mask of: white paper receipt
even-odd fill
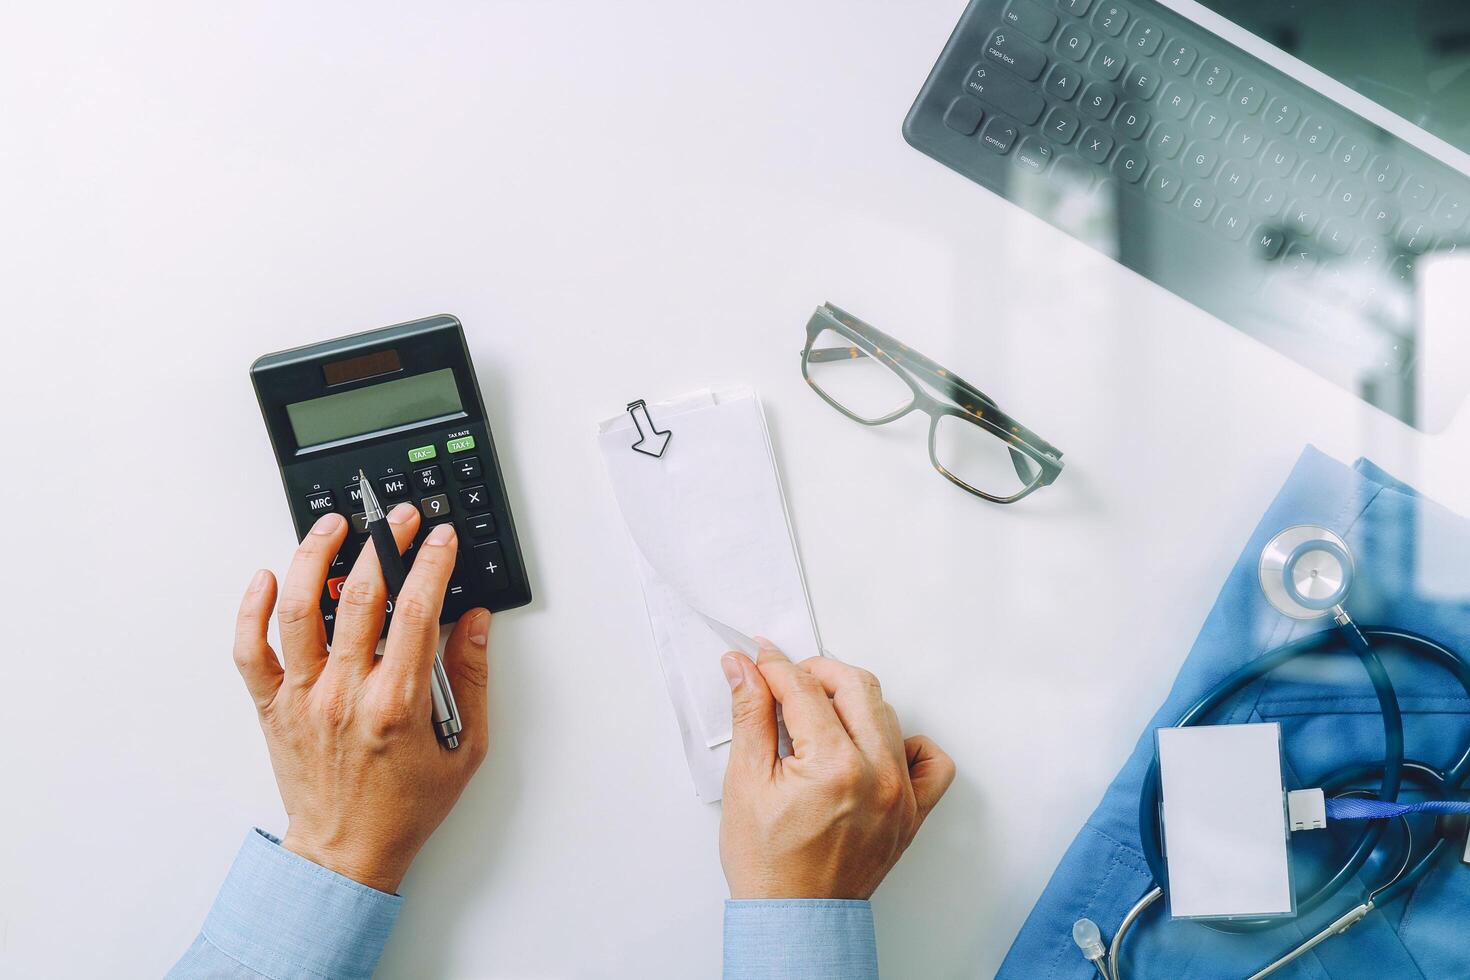
[[[1272,723],[1158,729],[1157,736],[1170,912],[1175,918],[1291,915],[1294,911],[1281,765],[1280,725]]]
[[[600,423],[599,442],[615,495],[631,538],[655,647],[682,736],[696,791],[703,800],[719,800],[731,733],[729,688],[720,668],[720,656],[733,647],[754,655],[753,634],[767,635],[795,661],[819,654],[820,648],[760,402],[751,388],[705,392],[647,406],[655,425],[672,433],[663,456],[658,459],[631,449],[640,436],[631,417],[625,413]]]

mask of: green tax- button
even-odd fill
[[[447,451],[451,454],[473,449],[475,445],[475,441],[473,435],[467,435],[459,438],[450,439],[447,444]]]
[[[416,448],[409,450],[408,454],[408,458],[411,463],[415,463],[432,459],[436,457],[436,447],[432,445]]]

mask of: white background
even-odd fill
[[[694,800],[592,425],[634,398],[662,399],[699,386],[750,383],[762,390],[823,637],[834,654],[877,671],[908,729],[933,735],[958,761],[959,780],[875,899],[882,967],[892,977],[989,977],[1071,838],[1164,694],[1241,543],[1308,440],[1346,460],[1363,452],[1466,512],[1465,415],[1445,435],[1424,438],[907,148],[899,124],[962,8],[960,1],[486,2],[31,4],[0,17],[0,412],[5,428],[4,689],[0,725],[0,975],[23,977],[157,976],[188,945],[247,828],[285,829],[266,754],[229,654],[232,613],[254,567],[282,569],[295,541],[246,370],[257,354],[443,311],[466,323],[538,599],[492,628],[493,748],[485,766],[402,886],[408,899],[380,975],[534,978],[717,976],[724,886],[715,846],[719,811]],[[797,365],[806,316],[829,298],[963,373],[1068,455],[1061,481],[1013,509],[971,500],[928,469],[919,419],[875,433],[844,420],[804,388]]]

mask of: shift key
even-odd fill
[[[1027,125],[1035,124],[1045,108],[1045,102],[1041,95],[1008,74],[985,65],[976,65],[965,82],[965,88],[968,92],[1004,113]]]

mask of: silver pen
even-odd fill
[[[406,577],[402,559],[394,536],[385,514],[365,474],[360,469],[358,479],[367,528],[375,548],[388,592],[390,605],[397,599]],[[458,749],[462,724],[451,686],[437,650],[434,657],[431,685],[433,723],[436,735],[447,749]]]

